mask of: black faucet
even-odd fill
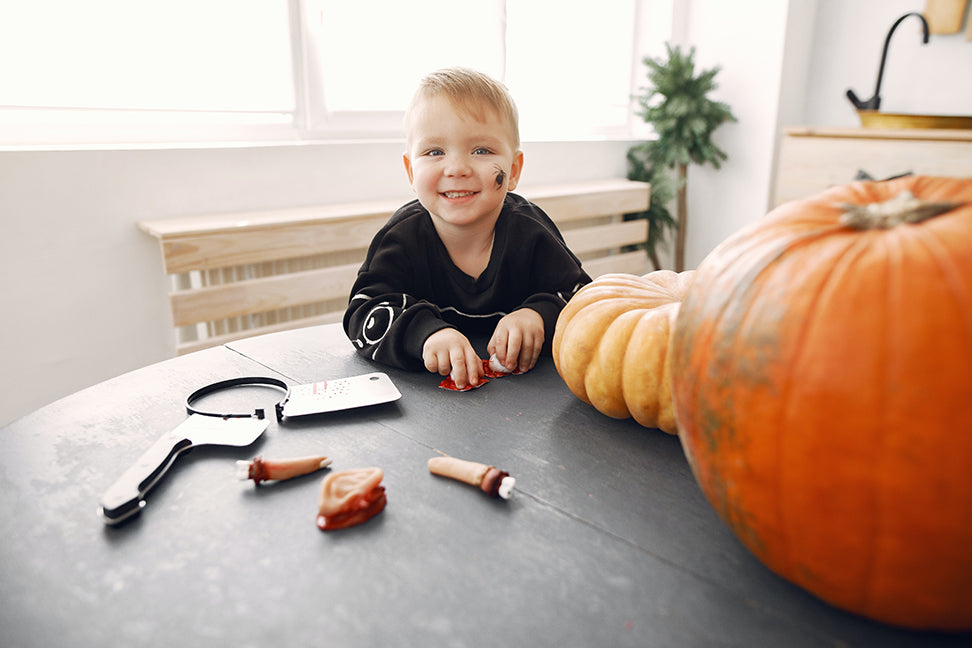
[[[861,101],[852,89],[847,90],[846,95],[853,105],[859,110],[879,110],[880,106],[880,91],[886,58],[891,37],[898,25],[910,16],[916,16],[921,20],[923,29],[923,44],[929,43],[929,27],[925,18],[921,13],[915,12],[910,12],[899,17],[890,28],[885,41],[880,63],[874,95],[868,101]]]

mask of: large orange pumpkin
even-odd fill
[[[662,269],[642,276],[618,273],[602,275],[580,290],[565,307],[559,316],[552,345],[552,355],[559,373],[573,394],[602,413],[614,418],[633,418],[642,425],[660,429],[671,434],[677,433],[671,397],[671,365],[669,353],[670,331],[677,315],[679,305],[692,276],[692,271],[679,273]]]
[[[883,183],[855,183],[777,208],[769,216],[726,240],[701,263],[680,311],[673,337],[673,394],[683,447],[700,486],[715,509],[743,543],[772,570],[836,606],[887,623],[917,628],[972,629],[972,179],[909,177]]]

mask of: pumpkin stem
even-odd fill
[[[870,203],[865,205],[843,203],[837,206],[845,211],[840,220],[840,224],[859,229],[888,229],[904,224],[917,224],[956,208],[963,203],[953,202],[931,202],[918,199],[909,191],[904,191],[894,197],[883,202]]]

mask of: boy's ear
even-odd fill
[[[413,183],[413,175],[410,158],[406,152],[403,156],[403,161],[408,179],[411,186]]]
[[[513,191],[517,186],[521,172],[522,172],[524,156],[522,151],[517,151],[515,155],[509,175],[508,191]]]

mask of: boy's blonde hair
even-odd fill
[[[438,70],[427,75],[420,83],[405,114],[405,125],[406,135],[410,138],[412,114],[421,101],[437,96],[445,96],[457,110],[480,121],[485,121],[487,110],[492,110],[509,124],[514,150],[519,150],[520,145],[517,108],[507,88],[501,83],[481,72],[463,67],[452,67]]]

